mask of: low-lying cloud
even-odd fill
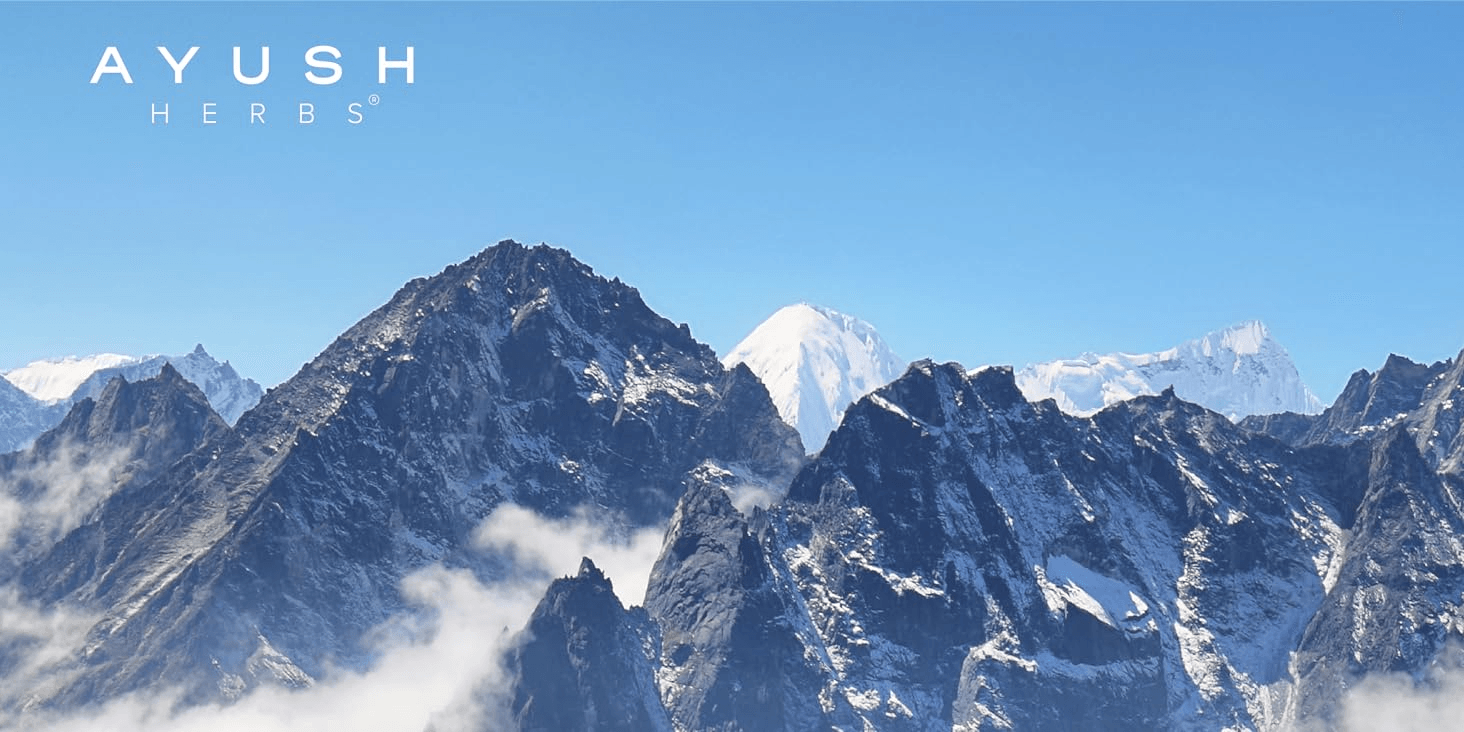
[[[1464,722],[1464,669],[1459,666],[1460,650],[1450,648],[1440,655],[1425,678],[1420,680],[1406,674],[1375,674],[1367,677],[1348,691],[1342,705],[1341,728],[1347,732],[1371,732],[1375,730],[1388,730],[1392,732],[1430,732],[1459,728]]]
[[[574,574],[583,555],[592,557],[615,582],[617,593],[627,605],[640,602],[661,542],[661,530],[627,531],[604,528],[583,511],[568,519],[546,518],[517,506],[503,506],[486,518],[474,535],[479,548],[512,556],[517,572],[511,580],[484,584],[469,571],[432,565],[408,575],[401,584],[403,596],[423,610],[425,633],[381,633],[380,661],[365,673],[333,671],[307,689],[257,688],[233,704],[173,709],[177,695],[160,691],[123,697],[99,708],[59,715],[32,711],[9,719],[0,711],[0,728],[54,732],[106,729],[118,732],[196,732],[339,730],[395,732],[463,732],[486,729],[485,722],[500,710],[509,680],[500,662],[514,637],[521,630],[554,577]],[[54,636],[32,639],[52,659],[76,653],[80,641],[75,622]],[[27,618],[38,636],[46,636],[42,614]],[[0,687],[14,679],[0,677]]]
[[[28,452],[14,470],[0,476],[0,552],[40,548],[50,545],[81,524],[114,490],[136,452],[127,446],[99,450],[84,450],[68,442],[48,456]]]
[[[595,522],[586,510],[577,511],[571,518],[561,519],[546,518],[516,505],[507,505],[498,509],[483,522],[475,533],[474,540],[478,547],[500,551],[513,557],[519,570],[548,577],[574,574],[583,557],[590,557],[612,582],[617,595],[626,606],[642,604],[651,569],[661,549],[663,534],[661,529],[644,529],[628,532],[617,527]]]

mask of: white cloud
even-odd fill
[[[1457,652],[1445,651],[1422,683],[1405,674],[1376,674],[1368,677],[1349,690],[1343,701],[1341,727],[1348,732],[1387,730],[1391,732],[1429,732],[1458,728],[1464,721],[1464,669],[1443,660],[1457,656]]]
[[[102,450],[85,450],[66,442],[45,462],[22,465],[0,479],[0,552],[12,549],[12,543],[20,542],[23,548],[39,549],[50,545],[75,528],[112,493],[135,454],[131,446],[125,446]]]
[[[40,607],[23,599],[13,587],[0,588],[0,650],[0,668],[4,669],[0,684],[0,710],[21,708],[37,693],[42,693],[51,685],[62,683],[70,678],[74,667],[69,661],[84,642],[88,631],[100,619],[99,615],[84,613],[65,608],[53,609]],[[4,728],[6,713],[0,711],[0,728]]]
[[[663,534],[661,529],[644,529],[628,533],[595,521],[586,510],[579,510],[569,519],[549,519],[514,504],[496,510],[476,531],[474,539],[477,546],[501,551],[513,557],[521,570],[551,577],[574,574],[583,557],[590,557],[612,582],[617,596],[626,606],[642,604],[652,566],[661,549]]]
[[[232,705],[171,709],[176,696],[163,690],[128,696],[88,712],[58,716],[32,713],[7,720],[0,711],[0,728],[52,732],[106,729],[115,732],[195,732],[349,730],[356,732],[415,732],[432,727],[435,732],[476,731],[498,709],[508,682],[500,660],[510,641],[522,629],[553,577],[575,573],[582,556],[590,556],[613,578],[622,601],[639,602],[660,546],[660,529],[622,533],[601,527],[583,511],[568,519],[548,519],[516,506],[503,506],[487,518],[474,535],[479,547],[512,554],[520,572],[507,581],[483,585],[469,571],[430,566],[406,576],[401,586],[405,597],[425,610],[428,619],[423,633],[376,633],[372,637],[384,639],[381,660],[367,673],[333,672],[308,689],[293,691],[273,687],[256,689]],[[77,631],[90,627],[90,622],[60,622],[54,633],[46,631],[47,617],[33,610],[24,619],[49,659],[66,657],[80,646]],[[9,618],[0,609],[0,624]],[[0,687],[14,679],[0,678]]]

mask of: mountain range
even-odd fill
[[[142,357],[108,354],[37,361],[0,374],[0,454],[28,446],[39,435],[58,423],[72,406],[87,398],[99,396],[110,381],[119,376],[135,381],[158,375],[165,364],[171,364],[184,378],[198,386],[223,419],[232,424],[261,398],[264,390],[254,381],[240,376],[227,361],[219,363],[199,343],[191,353],[175,356],[154,355]]]
[[[1177,395],[1233,418],[1290,412],[1309,414],[1321,412],[1324,405],[1305,385],[1286,350],[1260,321],[1250,321],[1213,332],[1165,351],[1145,354],[1083,354],[1077,358],[1030,365],[1017,372],[1018,385],[1030,400],[1054,399],[1059,407],[1068,413],[1086,417],[1104,408],[1141,395],[1155,395],[1172,386]]]
[[[508,558],[474,552],[473,532],[494,509],[509,502],[557,518],[588,508],[603,525],[627,528],[660,524],[671,513],[689,475],[726,472],[751,491],[784,487],[804,455],[796,433],[780,421],[763,387],[747,368],[725,369],[710,349],[691,338],[689,331],[650,312],[634,288],[599,277],[561,250],[505,242],[430,279],[413,280],[245,414],[232,429],[193,431],[194,441],[162,459],[155,478],[119,484],[84,521],[8,575],[27,601],[101,616],[88,633],[86,648],[62,674],[69,682],[13,691],[43,709],[72,708],[155,687],[179,688],[192,704],[235,699],[261,684],[304,688],[334,667],[365,668],[374,660],[365,633],[410,608],[398,591],[404,575],[431,563],[463,568],[491,577],[512,572]],[[200,394],[167,367],[148,388],[187,392],[173,398],[197,408]],[[174,420],[168,409],[157,409],[118,428],[131,434]]]
[[[1291,729],[1338,724],[1348,692],[1376,674],[1425,674],[1452,663],[1446,651],[1464,635],[1464,437],[1458,429],[1464,358],[1428,365],[1393,356],[1377,372],[1359,371],[1328,409],[1247,416],[1185,399],[1173,363],[1216,368],[1194,382],[1212,396],[1291,378],[1263,326],[1234,328],[1152,359],[1126,357],[1098,377],[1130,370],[1148,381],[1106,407],[1060,378],[1067,400],[1031,397],[1015,369],[917,361],[878,385],[896,359],[866,324],[813,306],[795,306],[726,360],[650,309],[632,286],[601,276],[563,250],[506,241],[401,289],[230,425],[183,368],[164,364],[148,379],[121,375],[78,401],[27,449],[0,456],[0,598],[79,623],[78,641],[61,653],[0,629],[0,727],[16,727],[122,700],[162,696],[182,709],[237,704],[273,688],[302,695],[340,675],[370,671],[380,660],[372,635],[431,627],[402,589],[412,573],[435,566],[484,581],[518,576],[520,558],[481,542],[484,525],[505,508],[591,521],[612,536],[650,529],[665,534],[645,587],[615,586],[594,555],[546,587],[536,609],[509,633],[493,684],[482,689],[466,729],[578,730]],[[795,427],[806,404],[841,416],[811,457]],[[761,356],[808,337],[813,345],[779,361]],[[758,374],[768,368],[796,377],[770,390]]]
[[[645,595],[646,621],[630,609],[599,623],[619,628],[619,643],[592,634],[569,648],[526,640],[513,658],[520,669],[557,661],[578,668],[578,684],[538,685],[521,669],[513,695],[522,729],[545,729],[532,711],[552,706],[563,720],[588,707],[588,692],[639,700],[631,680],[655,677],[664,716],[674,729],[1282,729],[1334,724],[1346,690],[1372,673],[1424,672],[1459,638],[1459,598],[1464,595],[1464,517],[1456,401],[1464,392],[1461,359],[1420,368],[1396,358],[1378,374],[1359,373],[1347,397],[1322,414],[1240,425],[1167,391],[1124,401],[1088,419],[1065,414],[1051,402],[1027,402],[1010,370],[917,362],[899,379],[854,404],[823,450],[794,479],[784,502],[744,517],[713,481],[690,486],[674,517]],[[540,606],[538,625],[585,627],[578,605]],[[569,597],[600,580],[584,570],[550,594]],[[1368,416],[1377,394],[1391,394],[1385,419]],[[600,719],[582,729],[634,729]]]
[[[1070,414],[1087,417],[1108,406],[1143,395],[1155,395],[1172,386],[1180,397],[1234,418],[1285,413],[1314,414],[1322,411],[1323,403],[1307,388],[1286,350],[1260,321],[1248,321],[1162,351],[1148,354],[1084,354],[1078,358],[1027,365],[1015,374],[1020,389],[1033,402],[1052,398],[1060,409]],[[784,420],[798,429],[807,450],[817,453],[853,401],[896,379],[906,367],[870,323],[827,308],[801,303],[779,309],[734,347],[723,360],[729,365],[745,362],[766,385]]]

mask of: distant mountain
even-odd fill
[[[52,403],[68,400],[80,385],[98,371],[138,363],[144,359],[139,357],[108,353],[82,357],[68,356],[63,358],[35,361],[25,366],[4,372],[0,376],[40,401]]]
[[[504,242],[431,278],[410,281],[386,304],[357,323],[242,418],[150,482],[114,493],[81,525],[19,573],[27,601],[102,614],[86,654],[57,686],[36,690],[38,707],[68,707],[162,686],[184,689],[186,703],[233,699],[260,684],[304,686],[338,668],[361,669],[375,659],[363,637],[371,628],[411,610],[399,589],[404,576],[431,563],[470,568],[491,578],[505,573],[504,557],[486,558],[471,545],[474,531],[494,508],[510,502],[554,518],[586,508],[608,528],[660,526],[695,473],[735,474],[737,483],[778,495],[805,458],[796,432],[780,420],[765,389],[747,367],[724,368],[712,350],[648,308],[634,288],[599,276],[563,250]]]
[[[72,402],[99,393],[115,376],[123,376],[133,381],[149,378],[159,372],[164,364],[171,364],[184,378],[198,386],[221,417],[230,424],[234,424],[242,414],[257,403],[263,395],[263,390],[259,384],[238,374],[228,361],[220,362],[207,353],[202,344],[198,344],[190,353],[177,356],[154,356],[137,358],[128,362],[98,369],[79,384],[70,396]]]
[[[1017,383],[1030,400],[1053,399],[1066,413],[1087,416],[1111,405],[1142,395],[1155,395],[1172,386],[1180,398],[1197,403],[1236,420],[1247,416],[1291,412],[1315,415],[1324,406],[1303,382],[1287,351],[1260,321],[1250,321],[1205,335],[1165,351],[1147,354],[1085,354],[1077,358],[1030,365],[1016,373]]]
[[[767,387],[784,421],[798,429],[806,450],[817,453],[840,420],[846,408],[855,400],[898,377],[907,363],[897,357],[870,323],[830,309],[803,303],[783,307],[758,326],[723,359],[728,366],[745,362]]]
[[[175,356],[162,355],[139,357],[111,353],[37,361],[0,375],[0,454],[25,447],[44,431],[56,425],[72,406],[86,398],[99,396],[113,378],[120,376],[134,382],[149,379],[159,374],[165,364],[171,364],[186,379],[200,388],[216,412],[231,425],[263,396],[263,390],[257,382],[240,376],[227,361],[219,363],[199,343],[191,353]]]
[[[28,447],[36,437],[55,424],[64,416],[66,409],[65,404],[48,404],[37,399],[0,377],[0,455]]]

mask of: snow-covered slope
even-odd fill
[[[37,399],[0,377],[0,455],[25,448],[40,434],[57,423],[65,413],[64,406],[48,404]]]
[[[859,398],[898,377],[906,366],[869,323],[833,310],[800,302],[780,309],[751,332],[723,360],[728,367],[745,362],[766,385],[783,419],[798,430],[809,453],[818,451],[839,422],[846,408]]]
[[[1052,398],[1063,411],[1083,417],[1111,405],[1141,395],[1154,395],[1171,386],[1180,397],[1236,419],[1251,415],[1291,412],[1306,414],[1319,413],[1324,406],[1303,382],[1288,353],[1260,321],[1250,321],[1205,335],[1201,338],[1158,353],[1142,354],[1117,353],[1104,355],[1085,354],[1077,358],[1030,365],[1016,374],[1019,386],[1031,401]]]
[[[41,360],[1,374],[7,381],[44,405],[61,405],[53,420],[59,420],[69,407],[85,398],[98,396],[112,379],[121,376],[130,381],[141,381],[155,376],[170,362],[184,377],[202,390],[215,410],[230,424],[262,398],[263,390],[254,380],[241,377],[228,362],[218,362],[199,344],[189,354],[137,356],[106,353],[82,357],[70,356],[58,359]],[[56,422],[43,423],[26,439],[25,443]]]
[[[83,357],[69,356],[63,358],[36,361],[22,367],[0,374],[9,382],[40,401],[54,403],[69,399],[79,386],[97,371],[141,362],[144,358],[110,353],[103,353]]]

